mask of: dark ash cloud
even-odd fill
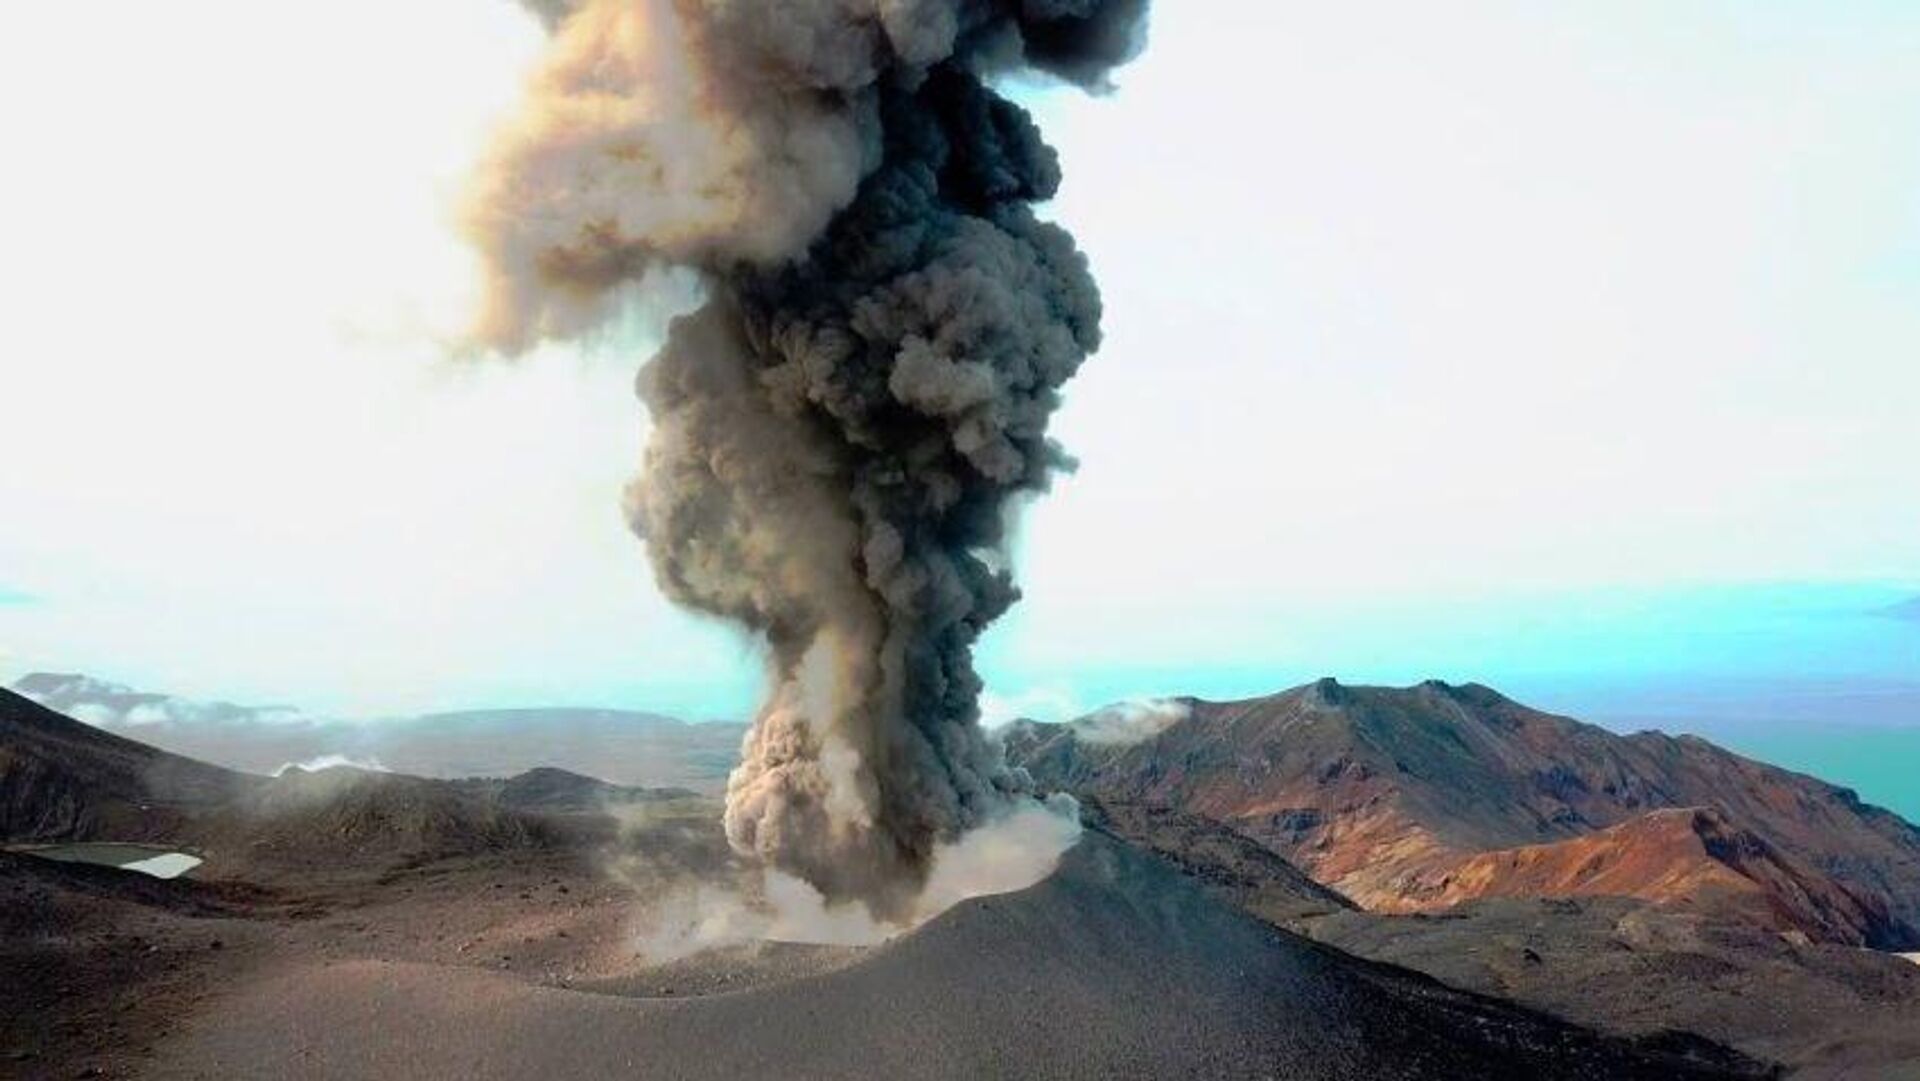
[[[642,371],[638,388],[654,420],[643,473],[629,493],[629,513],[671,598],[749,627],[770,646],[772,689],[730,783],[726,830],[734,845],[814,884],[830,901],[860,900],[884,919],[905,911],[924,883],[935,846],[1004,813],[1027,786],[980,729],[972,649],[981,632],[1017,599],[1006,545],[1010,504],[1070,461],[1046,433],[1063,386],[1100,343],[1100,295],[1073,238],[1032,211],[1058,189],[1061,165],[1029,115],[987,81],[1016,68],[1045,72],[1098,91],[1144,41],[1145,0],[805,0],[768,6],[728,0],[547,0],[532,5],[555,33],[526,105],[480,173],[467,221],[493,279],[481,339],[509,352],[592,325],[654,266],[692,266],[705,278],[706,304],[672,324],[667,343]]]

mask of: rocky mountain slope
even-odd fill
[[[1414,969],[1455,987],[1514,1001],[1619,1035],[1648,1039],[1678,1032],[1694,1033],[1786,1068],[1795,1080],[1920,1077],[1920,967],[1895,955],[1807,941],[1743,919],[1618,897],[1547,899],[1500,898],[1469,901],[1439,913],[1381,914],[1335,905],[1300,887],[1300,874],[1276,856],[1247,860],[1231,842],[1169,844],[1177,835],[1148,825],[1154,816],[1114,814],[1105,805],[1091,814],[1104,829],[1154,853],[1211,892],[1276,924],[1356,955]]]
[[[1307,935],[1357,955],[1422,971],[1454,987],[1506,998],[1612,1033],[1642,1036],[1679,1029],[1730,1045],[1750,1055],[1785,1065],[1797,1081],[1913,1078],[1920,1075],[1920,968],[1893,955],[1843,946],[1791,941],[1757,926],[1621,898],[1584,898],[1563,900],[1500,899],[1473,901],[1437,915],[1388,916],[1361,912],[1331,913],[1299,925]]]
[[[1788,856],[1756,834],[1733,825],[1722,812],[1708,807],[1654,811],[1600,831],[1564,841],[1481,853],[1430,868],[1406,883],[1396,904],[1379,906],[1386,911],[1432,910],[1483,897],[1634,897],[1674,906],[1737,915],[1756,925],[1854,946],[1899,940],[1901,930],[1880,898],[1862,894]]]
[[[684,799],[686,791],[624,787],[555,769],[535,769],[511,777],[445,781],[342,767],[314,771],[292,768],[273,778],[238,773],[168,753],[64,716],[10,692],[0,691],[0,842],[11,844],[102,840],[161,842],[181,846],[205,858],[208,877],[249,877],[323,874],[341,866],[378,873],[460,856],[564,847],[603,837],[611,827],[599,815],[609,808]]]
[[[165,840],[177,833],[184,822],[242,798],[260,784],[260,779],[194,761],[80,723],[15,694],[0,689],[0,839],[19,841],[92,840]]]
[[[553,847],[561,843],[562,823],[466,792],[447,782],[342,768],[314,772],[291,771],[255,786],[241,798],[193,820],[181,837],[208,858],[208,874],[234,877],[326,873],[343,866],[384,872],[456,857]]]
[[[1365,908],[1392,911],[1443,907],[1467,896],[1501,895],[1503,877],[1534,875],[1536,888],[1565,890],[1594,854],[1629,865],[1612,887],[1654,900],[1672,900],[1679,884],[1668,873],[1742,886],[1725,892],[1750,908],[1756,898],[1788,925],[1824,940],[1891,946],[1920,941],[1920,829],[1838,787],[1732,754],[1700,739],[1647,732],[1627,736],[1527,708],[1481,686],[1431,682],[1406,689],[1350,687],[1324,680],[1265,698],[1225,703],[1188,700],[1185,715],[1136,743],[1082,740],[1073,725],[1015,724],[1003,735],[1010,760],[1027,768],[1040,783],[1105,798],[1167,806],[1220,821],[1271,849]],[[1706,808],[1724,825],[1700,831],[1657,818],[1580,847],[1490,859],[1487,854],[1583,839],[1658,811]]]
[[[1289,926],[1301,918],[1356,909],[1353,903],[1335,891],[1319,883],[1270,850],[1215,820],[1158,805],[1090,797],[1081,804],[1084,823],[1162,859],[1219,897],[1274,924]]]

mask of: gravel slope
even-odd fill
[[[698,998],[636,998],[530,985],[503,973],[363,959],[280,968],[235,989],[159,1047],[145,1075],[157,1078],[541,1078],[848,1078],[920,1079],[1157,1077],[1355,1079],[1496,1077],[1593,1078],[1727,1076],[1652,1057],[1573,1027],[1351,958],[1275,929],[1211,900],[1187,879],[1114,841],[1092,835],[1068,854],[1056,876],[1022,893],[977,899],[836,972]]]

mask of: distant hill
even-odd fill
[[[6,690],[0,690],[0,842],[13,844],[79,841],[148,841],[178,844],[206,857],[209,877],[384,871],[448,858],[573,847],[609,834],[614,825],[604,812],[626,805],[696,798],[686,790],[622,786],[548,767],[503,778],[432,779],[352,768],[289,769],[272,778],[246,774],[194,761],[79,722]]]
[[[365,740],[355,746],[390,769],[438,777],[503,776],[546,765],[628,786],[681,787],[708,793],[719,792],[737,761],[746,726],[722,722],[690,723],[656,714],[619,710],[568,708],[541,708],[440,713],[361,726]]]
[[[1621,874],[1608,886],[1629,895],[1672,902],[1673,884],[1653,871],[1679,869],[1697,883],[1747,883],[1712,894],[1748,910],[1757,903],[1812,937],[1884,947],[1920,941],[1920,830],[1836,786],[1740,757],[1699,739],[1648,732],[1625,736],[1518,705],[1486,687],[1432,682],[1409,688],[1350,687],[1326,680],[1267,697],[1226,704],[1187,699],[1185,715],[1136,743],[1090,742],[1068,725],[1017,723],[1003,733],[1010,761],[1025,766],[1041,783],[1111,799],[1159,804],[1215,819],[1272,849],[1363,907],[1384,911],[1421,910],[1510,891],[1579,892],[1595,870],[1581,862],[1582,852],[1646,869],[1646,875]],[[1487,855],[1592,837],[1658,811],[1709,808],[1711,819],[1651,820],[1579,846],[1516,857]]]
[[[706,793],[719,792],[738,757],[744,724],[689,723],[657,714],[609,709],[547,708],[458,711],[362,722],[315,717],[288,706],[257,707],[223,702],[203,702],[138,690],[81,674],[41,672],[28,675],[13,685],[18,693],[88,723],[179,754],[245,772],[270,774],[285,766],[342,762],[432,778],[508,776],[544,766],[595,776],[618,785],[685,788]]]
[[[507,778],[469,778],[451,782],[461,791],[511,809],[570,812],[589,812],[620,804],[653,803],[696,798],[697,794],[687,789],[644,788],[618,785],[551,767],[541,767]]]

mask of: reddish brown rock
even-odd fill
[[[1658,820],[1595,844],[1645,872],[1620,872],[1603,887],[1672,903],[1692,884],[1704,890],[1695,899],[1735,897],[1739,913],[1758,913],[1826,940],[1888,948],[1920,942],[1920,830],[1845,789],[1733,754],[1698,738],[1647,732],[1624,735],[1522,706],[1485,687],[1429,682],[1409,689],[1350,687],[1326,680],[1272,696],[1231,703],[1190,701],[1188,716],[1136,744],[1080,741],[1072,725],[1017,724],[1005,735],[1009,756],[1043,783],[1108,798],[1155,803],[1214,818],[1259,841],[1364,907],[1389,910],[1430,907],[1464,888],[1445,883],[1456,867],[1486,878],[1466,896],[1506,896],[1503,868],[1519,864],[1512,889],[1574,890],[1566,879],[1592,871],[1580,847],[1507,859],[1494,855],[1584,839],[1663,810],[1706,808],[1716,815],[1712,827],[1696,831]]]

